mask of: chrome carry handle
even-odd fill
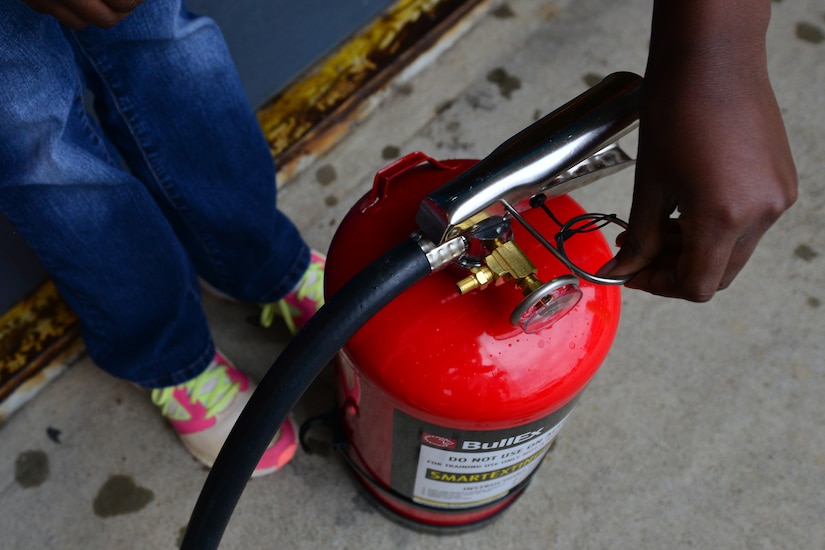
[[[598,84],[509,139],[478,163],[426,197],[419,206],[416,221],[423,234],[433,242],[439,244],[461,235],[481,219],[509,214],[504,203],[519,212],[529,208],[529,199],[540,194],[549,198],[562,195],[631,164],[633,160],[616,146],[615,142],[635,128],[638,121],[638,107],[642,78],[632,73],[622,72],[609,75]]]

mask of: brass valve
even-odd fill
[[[507,241],[498,245],[489,255],[484,258],[484,266],[472,269],[472,274],[457,283],[457,288],[462,295],[476,289],[483,290],[491,284],[511,278],[527,295],[540,287],[542,283],[536,276],[537,268],[514,241]]]

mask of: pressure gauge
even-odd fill
[[[519,327],[527,334],[538,332],[551,326],[568,313],[577,305],[583,294],[579,287],[579,279],[573,275],[563,275],[544,284],[524,298],[516,307],[511,316],[511,323],[515,326]]]

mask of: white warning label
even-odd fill
[[[413,497],[418,502],[432,506],[448,508],[461,508],[477,506],[503,497],[527,478],[539,465],[566,418],[548,429],[539,428],[517,435],[493,441],[456,441],[436,435],[423,433]]]

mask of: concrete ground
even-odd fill
[[[810,549],[825,548],[825,357],[823,346],[825,236],[820,225],[825,199],[825,69],[825,7],[815,0],[775,3],[770,36],[770,67],[796,158],[801,187],[799,203],[772,228],[735,284],[708,304],[696,305],[625,290],[622,322],[615,345],[525,495],[496,522],[482,530],[460,536],[423,535],[387,521],[359,496],[335,455],[300,455],[279,474],[250,482],[224,536],[222,548],[354,549],[358,548],[589,549]],[[586,81],[616,70],[644,71],[651,1],[511,0],[490,13],[452,48],[418,74],[392,86],[381,108],[331,152],[285,186],[280,201],[316,248],[325,249],[348,206],[369,187],[374,172],[400,154],[419,149],[439,158],[484,156],[501,141],[584,89]],[[82,360],[0,428],[0,549],[175,548],[207,473],[177,442],[143,393],[102,373],[88,360]],[[219,346],[242,367],[260,376],[287,341],[286,331],[257,329],[248,321],[255,309],[206,299],[205,304]],[[575,193],[588,210],[626,214],[633,183],[629,171]],[[328,377],[322,377],[295,413],[300,418],[327,409],[332,398]]]

